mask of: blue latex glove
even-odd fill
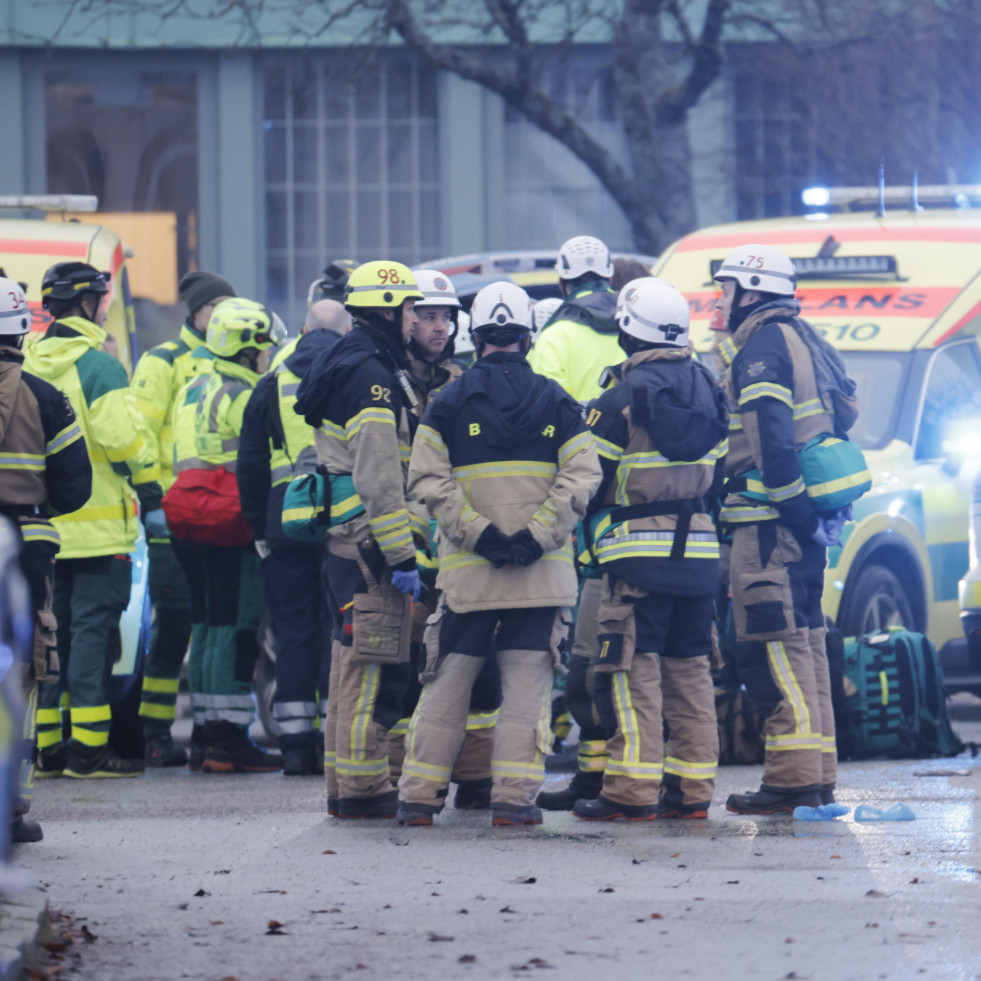
[[[794,809],[793,816],[795,820],[804,821],[829,821],[849,813],[850,808],[842,804],[835,803],[831,804],[823,804],[816,807],[799,806]]]
[[[392,572],[392,582],[396,589],[405,594],[411,594],[414,600],[418,600],[421,592],[421,579],[417,568],[410,571],[401,571],[397,570]]]
[[[166,521],[165,513],[162,508],[157,508],[145,512],[143,516],[143,523],[148,539],[154,539],[165,538],[169,537],[169,532]]]

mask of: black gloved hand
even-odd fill
[[[481,534],[474,546],[474,552],[492,563],[496,570],[509,563],[509,556],[512,539],[501,532],[495,524],[489,524]]]
[[[508,555],[508,563],[517,566],[524,567],[530,565],[543,556],[542,548],[529,530],[525,528],[510,536],[510,543]]]

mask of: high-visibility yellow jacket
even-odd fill
[[[527,359],[533,370],[557,381],[576,400],[583,403],[601,395],[600,377],[605,368],[623,361],[624,353],[619,345],[617,328],[613,319],[617,294],[594,283],[581,287],[566,298],[531,349]]]
[[[159,467],[154,446],[135,401],[125,370],[120,362],[101,349],[107,335],[103,329],[83,318],[72,317],[53,323],[44,336],[29,335],[26,342],[25,368],[63,391],[73,408],[89,452],[93,472],[92,493],[85,505],[77,511],[53,519],[61,539],[60,559],[70,559],[132,552],[138,532],[135,502],[138,492],[142,507],[148,510],[160,507]]]
[[[211,370],[213,357],[204,345],[204,337],[185,322],[176,341],[167,341],[148,350],[141,357],[134,372],[132,386],[138,404],[157,446],[161,472],[160,482],[165,492],[174,481],[174,413],[179,392],[197,375]]]
[[[261,375],[243,366],[223,358],[214,358],[212,372],[194,378],[179,394],[175,411],[175,473],[191,468],[212,469],[222,466],[230,472],[236,472],[238,450],[244,410]]]

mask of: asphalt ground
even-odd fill
[[[977,832],[981,758],[966,753],[954,759],[844,763],[838,797],[847,806],[907,804],[916,816],[911,822],[857,823],[851,816],[816,824],[773,818],[749,819],[724,812],[725,795],[758,786],[760,767],[722,767],[709,820],[600,824],[549,812],[538,829],[491,829],[487,813],[444,811],[430,829],[403,829],[388,821],[344,822],[325,816],[322,779],[259,775],[203,775],[180,770],[151,771],[138,780],[42,782],[33,809],[45,829],[44,841],[17,848],[16,863],[36,874],[55,921],[34,976],[127,981],[377,978],[393,979],[518,978],[553,968],[569,981],[653,977],[788,979],[981,979],[981,848]],[[960,695],[951,713],[961,738],[981,741],[981,700]],[[558,789],[569,776],[555,773],[547,784]]]

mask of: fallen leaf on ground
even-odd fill
[[[611,887],[606,887],[599,890],[600,893],[613,893],[615,890]]]
[[[450,942],[454,940],[454,937],[446,935],[442,935],[432,931],[430,931],[427,936],[429,941],[434,942]]]
[[[865,894],[865,896],[873,898],[884,898],[887,894],[875,889],[869,889]]]
[[[527,877],[519,877],[517,881],[520,884],[533,884],[537,882],[537,878],[533,876]]]
[[[515,911],[509,907],[511,906],[505,906],[498,911],[501,913],[514,913],[517,911]]]
[[[477,959],[475,955],[465,954],[458,958],[458,963],[474,963]]]
[[[202,888],[194,893],[195,897],[199,897],[210,896],[210,892],[207,891]]]
[[[283,928],[286,925],[276,920],[269,920],[267,926],[266,935],[285,935]]]
[[[337,854],[336,851],[335,851],[331,849],[327,849],[322,852],[322,854],[327,855],[332,855]]]
[[[87,926],[83,924],[81,928],[81,932],[82,936],[87,943],[91,943],[98,939],[98,936],[92,933]]]
[[[662,914],[656,913],[652,913],[649,918],[658,920],[663,918]]]

